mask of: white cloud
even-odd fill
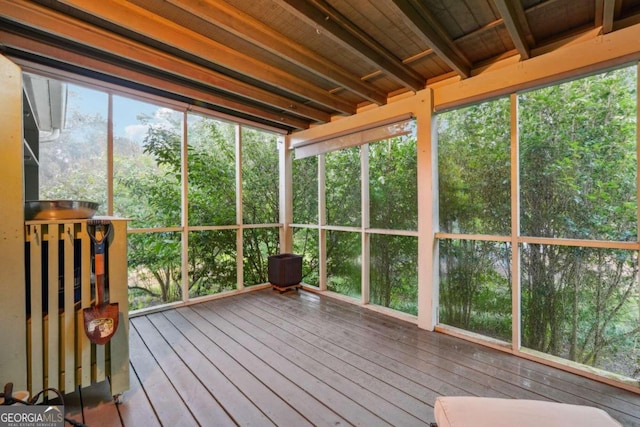
[[[175,112],[174,110],[168,108],[162,107],[157,109],[154,116],[158,119],[162,120],[166,120],[170,118]]]
[[[129,125],[124,128],[124,133],[126,137],[136,142],[141,143],[146,135],[149,127],[149,125],[145,124],[135,124],[133,125]]]

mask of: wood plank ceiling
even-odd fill
[[[640,22],[640,0],[225,0],[94,0],[0,0],[0,52],[9,56],[97,78],[193,104],[291,132],[331,120],[335,116],[352,115],[361,107],[384,104],[393,96],[415,92],[447,79],[456,81],[487,72],[491,65],[507,61],[524,61],[560,48],[573,38],[593,38]]]

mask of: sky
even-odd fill
[[[164,117],[172,112],[171,109],[121,96],[115,94],[113,108],[114,137],[125,137],[141,143],[147,131],[148,126],[141,123],[137,118],[138,115],[143,114],[155,117],[154,123],[160,123],[164,121]],[[69,84],[67,115],[73,108],[85,114],[99,114],[106,119],[107,117],[108,95],[104,92],[98,91],[80,86]]]

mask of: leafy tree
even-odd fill
[[[508,99],[499,99],[438,115],[439,217],[441,231],[454,233],[508,235],[510,231],[511,207],[509,108]],[[440,322],[505,340],[511,340],[511,326],[510,247],[492,242],[456,239],[444,239],[439,242],[440,252]]]
[[[371,235],[370,283],[370,299],[372,303],[395,309],[412,314],[417,315],[417,238],[409,236],[381,235]]]
[[[326,173],[325,182],[326,190],[325,195],[327,224],[334,225],[358,227],[361,223],[361,196],[360,147],[352,147],[345,149],[334,151],[326,154]]]
[[[318,156],[294,160],[292,168],[293,183],[293,218],[295,224],[318,224]],[[310,228],[295,228],[293,232],[293,248],[294,252],[303,256],[303,281],[308,284],[319,286],[318,230]]]
[[[277,135],[268,133],[254,129],[242,127],[242,180],[243,220],[244,224],[279,224],[279,152]],[[268,257],[279,253],[279,228],[245,228],[243,238],[244,264],[244,285],[248,286],[268,282]]]
[[[369,144],[369,190],[370,206],[369,211],[371,227],[389,230],[417,230],[417,152],[415,135],[410,135],[391,138]],[[370,284],[370,299],[373,303],[417,315],[417,238],[413,237],[388,235],[371,235]]]
[[[521,219],[523,234],[535,236],[575,238],[606,241],[635,240],[637,236],[637,189],[635,68],[625,68],[527,93],[520,96],[521,126]],[[636,285],[637,257],[623,251],[590,250],[549,245],[531,245],[523,261],[523,345],[598,367],[603,351],[627,336],[637,335],[640,329],[629,324],[629,296]]]
[[[637,240],[636,68],[630,67],[521,94],[518,99],[519,122],[520,232],[523,236],[611,241]],[[522,342],[527,347],[632,376],[640,353],[638,347],[637,252],[547,244],[522,244],[521,248]],[[510,170],[508,150],[496,148],[494,141],[509,147],[508,124],[496,128],[496,123],[508,123],[508,103],[490,102],[444,114],[439,129],[440,225],[443,231],[458,233],[510,235]],[[441,320],[469,329],[491,334],[499,312],[491,316],[490,294],[500,301],[504,282],[510,283],[510,278],[492,244],[480,241],[441,240]],[[510,312],[510,298],[502,298],[502,313]]]
[[[189,222],[190,226],[236,225],[236,202],[235,125],[196,116],[189,116],[189,144],[187,148]],[[148,117],[141,116],[141,122],[147,125],[148,131],[142,145],[143,153],[153,160],[154,165],[130,169],[119,182],[126,197],[121,198],[125,202],[135,201],[137,221],[146,227],[163,228],[180,225],[181,221],[182,135],[182,121],[179,117],[160,124],[151,122]],[[178,232],[130,233],[130,268],[139,285],[133,286],[132,296],[147,305],[152,301],[167,302],[182,299],[181,238]],[[245,221],[266,222],[276,224],[278,220],[278,148],[274,137],[263,132],[246,129],[243,133],[243,189],[245,193],[243,208]],[[237,282],[237,230],[194,230],[188,234],[188,290],[190,298],[236,288]],[[266,258],[278,250],[278,229],[246,228],[243,235],[245,280],[249,284],[266,283]],[[146,276],[155,279],[145,281]]]
[[[361,237],[360,233],[329,230],[327,234],[327,286],[329,290],[342,294],[355,297],[361,297],[361,256],[362,252],[361,245]]]

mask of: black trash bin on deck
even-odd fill
[[[299,288],[302,278],[302,256],[289,253],[283,253],[283,254],[268,256],[268,278],[273,287],[281,291],[285,290],[292,287]]]

